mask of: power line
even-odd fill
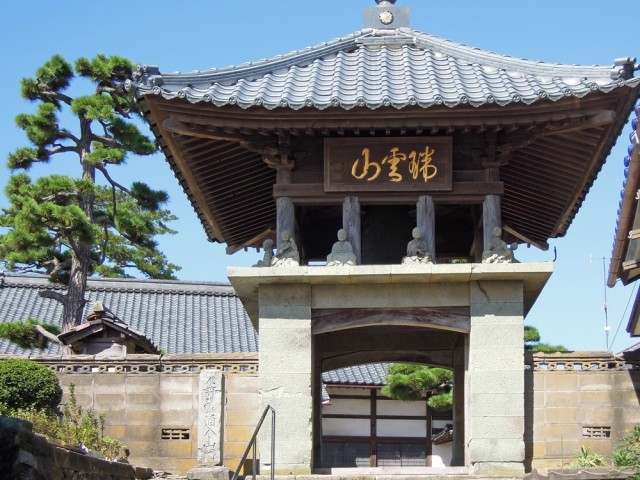
[[[622,324],[631,301],[638,286],[638,283],[636,282],[632,290],[628,300],[624,311],[620,319],[620,321],[617,328],[611,343],[613,344],[614,343],[620,328]]]

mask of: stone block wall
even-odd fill
[[[43,437],[33,434],[30,423],[6,417],[0,417],[0,478],[43,479],[60,480],[82,478],[89,478],[97,480],[116,480],[147,479],[153,477],[153,470],[146,468],[137,468],[129,464],[110,462],[64,448],[50,443]]]
[[[87,375],[80,373],[59,374],[59,378],[65,394],[63,401],[67,400],[69,384],[74,383],[78,404],[106,415],[105,435],[118,439],[128,446],[130,451],[130,462],[152,466],[154,470],[184,473],[195,466],[197,455],[198,421],[198,373],[174,375],[157,375],[107,372]]]
[[[569,354],[535,354],[525,375],[526,391],[526,427],[525,440],[527,447],[527,460],[531,467],[541,470],[568,466],[582,445],[594,452],[604,456],[607,463],[611,464],[611,455],[616,443],[632,429],[634,425],[640,422],[640,370],[607,353],[578,352]]]
[[[257,354],[246,354],[176,355],[159,356],[153,355],[130,355],[125,358],[98,358],[90,355],[65,357],[31,357],[47,365],[57,373],[65,394],[63,402],[68,400],[69,384],[74,383],[76,396],[79,405],[105,414],[105,434],[126,444],[130,450],[129,460],[134,464],[148,466],[155,470],[184,475],[199,463],[198,440],[201,403],[199,388],[201,373],[205,370],[220,371],[224,376],[222,397],[215,395],[224,424],[216,429],[222,428],[222,452],[224,465],[235,468],[248,442],[257,421],[258,411]],[[220,458],[218,451],[214,458]]]

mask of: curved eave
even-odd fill
[[[135,89],[138,96],[156,95],[166,99],[183,99],[191,103],[209,103],[217,107],[238,106],[243,109],[258,107],[270,110],[281,108],[296,110],[311,108],[319,110],[336,107],[348,110],[360,107],[375,109],[390,107],[400,109],[412,106],[427,108],[444,105],[452,108],[467,104],[477,107],[493,103],[502,106],[518,103],[529,105],[544,99],[556,101],[569,97],[581,98],[594,91],[609,92],[621,86],[635,87],[640,80],[631,78],[626,63],[616,67],[562,65],[514,58],[472,48],[409,29],[389,31],[366,30],[314,47],[271,59],[225,69],[202,72],[161,74],[156,67],[144,67],[129,87]]]
[[[625,162],[624,179],[622,188],[612,252],[607,285],[613,288],[618,278],[626,285],[632,280],[628,273],[624,271],[623,264],[629,245],[629,233],[632,229],[638,205],[637,192],[640,187],[640,128],[638,120],[640,113],[640,106],[636,106],[635,111],[635,117],[633,121],[633,130],[630,136],[630,144]],[[633,280],[638,279],[636,274]]]

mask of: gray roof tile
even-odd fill
[[[386,372],[387,363],[378,363],[374,364],[367,364],[343,368],[323,373],[322,376],[323,383],[327,385],[338,384],[347,384],[357,386],[381,386],[385,384]]]
[[[231,286],[222,284],[120,279],[90,279],[88,286],[85,318],[90,312],[94,301],[99,300],[115,315],[133,329],[143,334],[166,353],[221,353],[258,352],[258,336]],[[37,293],[46,289],[61,288],[51,284],[43,277],[9,275],[0,280],[0,322],[24,320],[30,317],[50,323],[60,324],[61,305],[53,300],[41,298]],[[26,352],[8,341],[0,339],[0,352],[8,354],[35,353]],[[57,346],[51,345],[44,354],[57,353]]]
[[[210,102],[217,106],[236,105],[245,108],[259,105],[269,109],[287,107],[295,110],[307,107],[322,109],[333,107],[348,109],[359,107],[374,109],[385,106],[400,108],[415,105],[425,108],[438,105],[453,107],[463,104],[478,106],[493,103],[504,105],[516,102],[528,104],[547,98],[554,101],[569,96],[580,98],[594,91],[607,92],[619,87],[638,85],[640,79],[632,79],[624,68],[616,67],[560,65],[515,58],[484,51],[406,28],[389,31],[367,29],[314,47],[254,63],[202,72],[160,74],[156,67],[146,67],[134,83],[139,95],[151,94],[160,95],[167,99],[183,98],[193,103]]]

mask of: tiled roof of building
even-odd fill
[[[167,354],[258,352],[258,336],[232,287],[226,284],[181,282],[130,279],[90,279],[86,296],[85,318],[90,315],[94,302],[99,301],[130,328],[144,335]],[[0,277],[0,323],[34,318],[47,323],[60,324],[61,305],[53,300],[40,297],[39,292],[48,289],[60,289],[59,285],[50,284],[46,277],[9,275]],[[350,367],[323,373],[323,381],[328,384],[344,384],[370,386],[384,385],[385,363]],[[58,345],[51,344],[43,352],[27,351],[4,339],[0,339],[0,353],[11,355],[40,353],[45,355],[58,353]]]
[[[381,386],[385,384],[386,370],[387,363],[379,363],[375,364],[367,364],[344,368],[322,373],[323,384],[328,385],[336,384],[345,385],[343,384],[362,386]]]
[[[84,318],[90,313],[94,301],[100,301],[116,316],[136,331],[144,335],[166,353],[221,353],[258,352],[258,337],[238,298],[230,285],[223,284],[121,279],[90,279],[88,285]],[[38,293],[46,289],[60,288],[43,277],[10,275],[0,278],[0,322],[23,320],[32,317],[44,322],[60,324],[61,305],[53,300],[40,297]],[[0,352],[11,354],[34,353],[25,351],[10,342],[0,339]],[[57,353],[57,346],[51,344],[44,354]]]
[[[322,110],[331,107],[350,109],[357,107],[377,108],[391,106],[399,109],[410,106],[430,107],[441,105],[452,107],[467,104],[478,107],[487,104],[507,105],[513,103],[531,104],[544,98],[554,101],[569,97],[581,98],[595,91],[608,92],[617,88],[638,86],[640,78],[633,78],[634,59],[618,59],[613,67],[565,65],[526,60],[492,53],[407,28],[393,30],[366,29],[326,43],[266,60],[231,67],[186,73],[160,73],[156,67],[144,67],[134,82],[138,95],[160,95],[166,99],[181,98],[193,103],[205,102],[219,106],[236,105],[242,108],[261,106],[268,109],[283,107],[295,110],[310,107]]]

